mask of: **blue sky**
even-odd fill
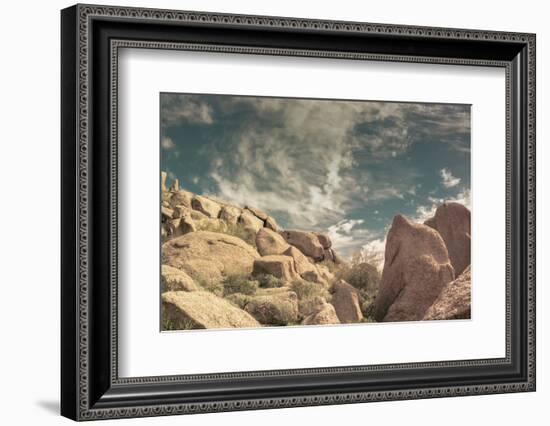
[[[456,200],[470,207],[470,105],[464,105],[253,97],[200,94],[162,94],[160,100],[161,136],[161,167],[172,178],[177,177],[182,187],[195,193],[208,195],[240,206],[249,205],[265,210],[285,229],[319,230],[330,234],[337,252],[348,255],[358,250],[383,250],[384,237],[393,217],[400,213],[418,221],[425,220],[443,200]]]

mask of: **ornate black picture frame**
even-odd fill
[[[535,391],[535,34],[531,34],[299,19],[85,5],[76,5],[61,12],[62,88],[62,177],[61,386],[61,414],[75,420],[84,420],[287,407],[529,391]],[[404,364],[373,365],[177,376],[118,378],[117,353],[117,87],[117,55],[119,48],[176,49],[270,55],[464,65],[482,65],[506,69],[506,199],[506,354],[505,358]]]

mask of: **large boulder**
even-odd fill
[[[244,309],[258,321],[263,324],[270,325],[286,325],[297,322],[298,318],[298,301],[296,293],[286,288],[261,289],[257,294],[248,298],[246,303]]]
[[[260,219],[260,220],[265,221],[268,217],[267,213],[266,213],[261,210],[247,206],[244,208],[249,211],[255,216]]]
[[[314,264],[310,262],[306,256],[299,250],[293,246],[289,246],[282,254],[286,256],[290,256],[294,261],[295,268],[298,274],[304,279],[312,282],[325,284],[327,282],[323,279],[322,275]]]
[[[360,298],[358,290],[343,280],[339,280],[333,284],[332,289],[331,287],[332,298],[331,302],[341,323],[353,323],[360,322],[363,318],[360,303]]]
[[[272,231],[278,232],[279,229],[277,223],[274,218],[273,218],[270,216],[268,216],[264,223],[264,226],[269,229],[274,230]]]
[[[167,172],[161,171],[161,190],[162,192],[166,192],[167,190],[166,184]]]
[[[469,210],[461,204],[454,202],[446,202],[438,207],[433,218],[428,219],[425,224],[437,230],[442,237],[446,245],[451,263],[455,271],[456,276],[460,275],[470,264],[471,252],[471,215]]]
[[[284,281],[292,281],[299,277],[298,276],[294,263],[294,261],[291,257],[282,255],[268,255],[254,260],[253,265],[253,275],[270,274]]]
[[[253,214],[253,213],[248,210],[243,210],[237,222],[245,228],[252,230],[256,232],[264,227],[264,222]]]
[[[161,265],[161,292],[176,291],[198,291],[199,288],[192,278],[188,274],[181,270],[175,268],[168,265]]]
[[[293,230],[279,232],[288,243],[298,248],[303,254],[316,260],[323,260],[324,256],[324,249],[316,235],[310,232]]]
[[[426,225],[413,223],[401,215],[396,215],[388,232],[385,253],[385,263],[375,305],[375,320],[380,321],[410,321],[422,319],[445,285],[454,279],[454,270],[450,262],[446,246],[442,238],[438,232]]]
[[[221,208],[220,204],[208,198],[197,195],[195,195],[191,201],[191,205],[193,209],[199,211],[207,216],[211,218],[217,218],[220,212]]]
[[[194,196],[194,194],[190,192],[180,189],[179,190],[172,193],[171,195],[170,202],[172,206],[176,206],[180,205],[188,208],[192,208],[192,200]]]
[[[227,205],[223,205],[221,208],[219,215],[219,218],[232,225],[236,225],[238,221],[240,214],[241,216],[242,211],[240,208],[232,206]]]
[[[161,215],[163,220],[168,220],[173,218],[174,212],[171,208],[163,206],[161,206]]]
[[[340,324],[340,322],[333,305],[321,299],[315,309],[311,314],[304,318],[301,324],[304,325],[319,325]]]
[[[446,285],[440,294],[432,305],[427,311],[424,317],[425,320],[439,320],[462,319],[471,319],[471,273],[469,265],[458,278]]]
[[[191,292],[183,291],[176,291],[162,293],[162,314],[163,324],[168,325],[170,329],[207,329],[260,327],[261,325],[248,313],[222,298],[216,296],[212,293],[205,291],[195,291]]]
[[[234,274],[250,274],[253,269],[254,261],[260,257],[255,249],[239,238],[225,234],[203,231],[189,233],[164,243],[162,249],[163,263],[184,271],[195,280],[219,280],[224,276]]]
[[[258,251],[262,256],[273,255],[280,255],[291,246],[284,240],[282,236],[270,229],[266,228],[261,228],[257,233],[255,239],[256,246]]]
[[[325,249],[330,249],[332,245],[332,244],[331,240],[329,236],[325,234],[317,232],[312,233],[317,237],[320,243],[323,247]]]

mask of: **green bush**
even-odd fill
[[[371,297],[377,294],[381,277],[376,267],[367,263],[358,263],[360,264],[342,266],[336,273],[337,278],[344,280],[359,290],[363,297]]]
[[[195,323],[191,320],[187,319],[183,319],[178,321],[174,321],[168,318],[162,318],[161,331],[187,330],[191,330],[196,328]]]
[[[254,280],[250,280],[248,276],[239,274],[227,275],[222,281],[223,291],[224,297],[235,293],[239,293],[245,295],[251,295],[255,294],[259,286],[258,281]]]
[[[296,280],[291,283],[291,288],[296,294],[298,298],[298,308],[301,319],[311,314],[319,305],[320,299],[330,303],[332,297],[328,290],[323,285],[303,280]]]
[[[212,293],[216,295],[217,296],[222,297],[224,293],[224,287],[222,282],[215,280],[198,280],[198,282],[199,286],[203,288],[203,289]]]
[[[239,293],[235,293],[227,296],[226,299],[241,309],[245,309],[245,307],[250,300],[250,296]]]
[[[269,274],[260,274],[255,276],[255,279],[258,281],[260,288],[278,288],[283,287],[284,283],[281,279]]]

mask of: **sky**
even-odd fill
[[[207,195],[242,207],[247,205],[267,211],[285,229],[317,230],[331,235],[334,249],[344,257],[362,250],[383,256],[385,236],[394,216],[400,213],[420,223],[432,216],[436,207],[443,201],[458,201],[470,208],[470,105],[256,97],[224,95],[160,93],[160,125],[161,169],[168,172],[169,179],[178,178],[181,187],[194,193]]]

